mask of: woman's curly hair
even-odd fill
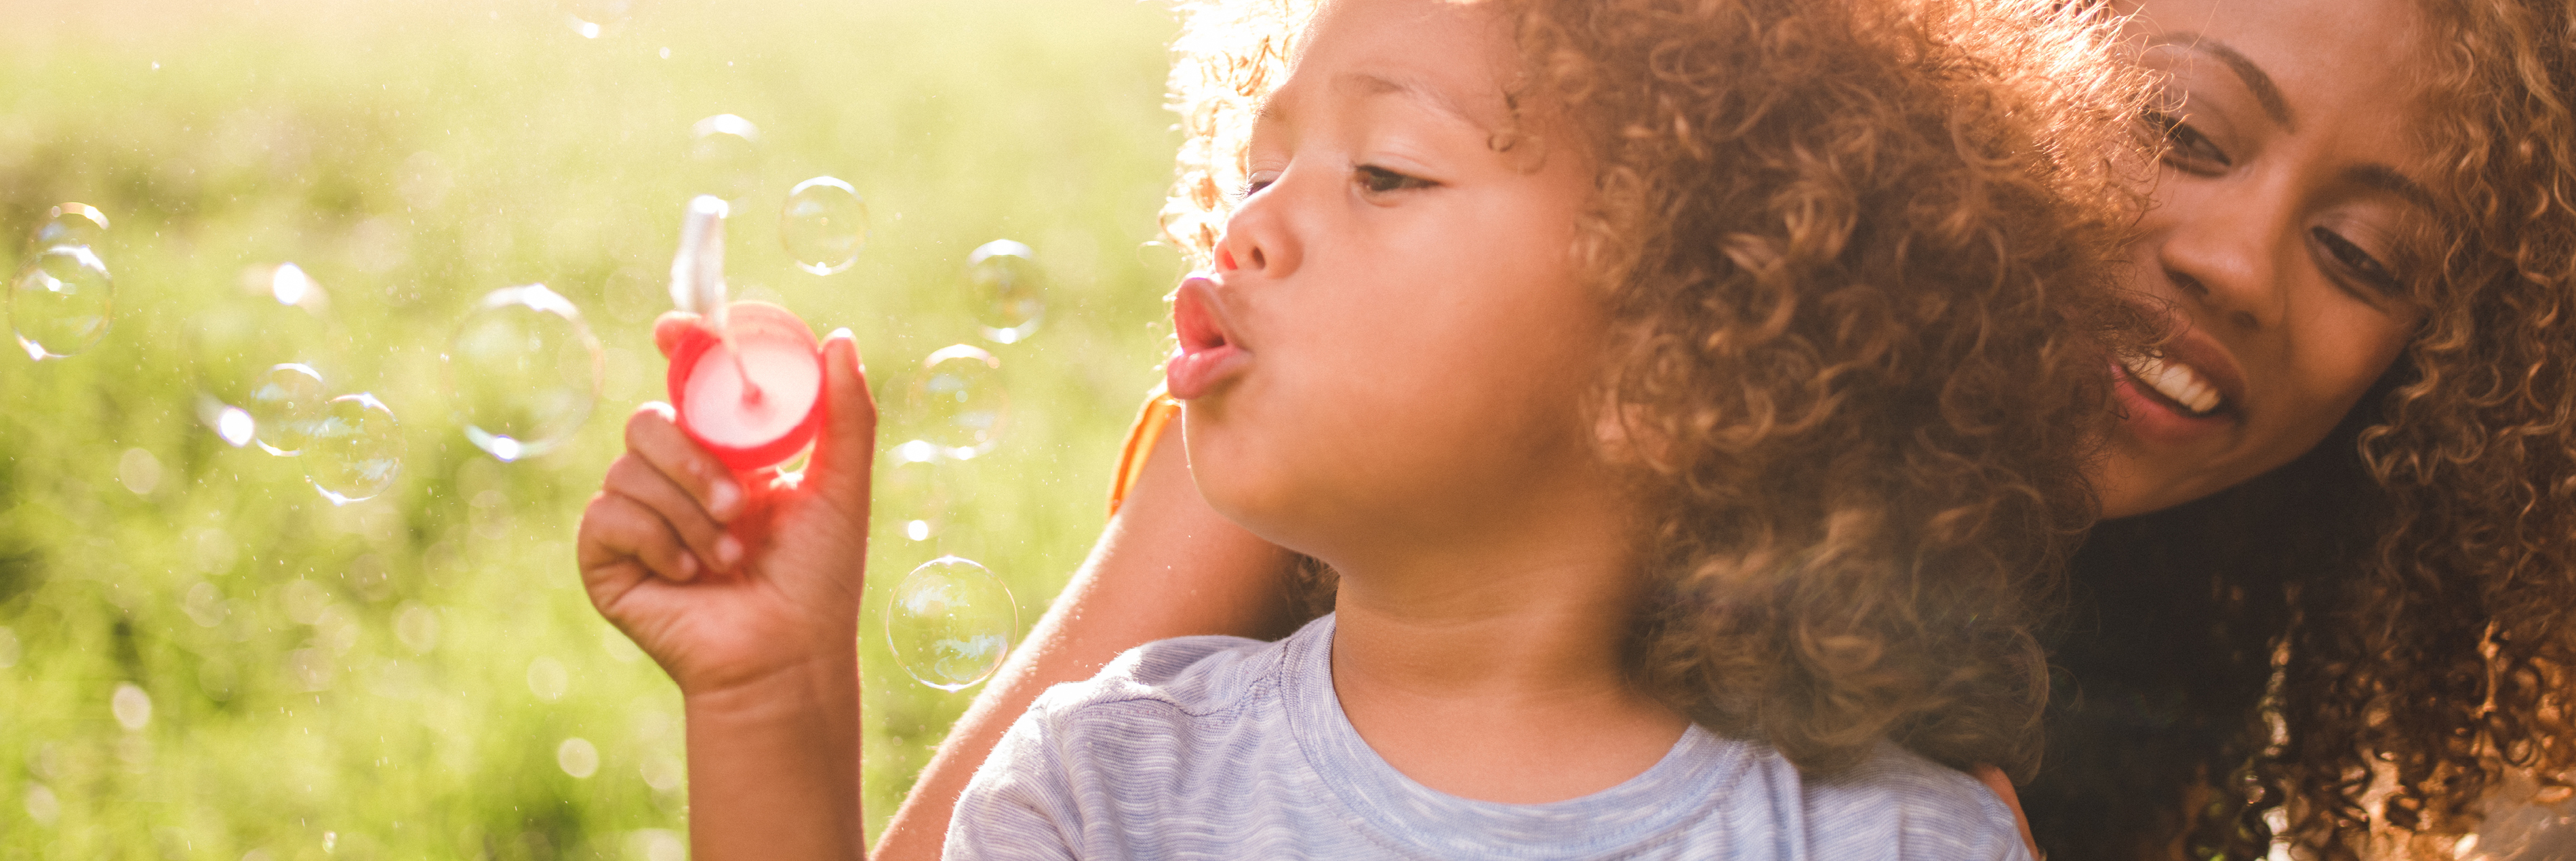
[[[2100,529],[2077,560],[2078,607],[2102,606],[2059,657],[2078,688],[2051,709],[2049,768],[2024,795],[2042,844],[2067,857],[2257,859],[2270,853],[2276,821],[2302,857],[2354,859],[2391,853],[2443,858],[2478,824],[2482,803],[2530,776],[2548,801],[2567,799],[2576,757],[2576,459],[2576,3],[2569,0],[2420,0],[2426,26],[2421,93],[2438,219],[2433,274],[2414,287],[2426,317],[2405,355],[2327,441],[2292,465],[2199,503]]]
[[[1519,112],[1544,104],[1563,124],[1524,123],[1496,137],[1495,147],[1580,151],[1595,165],[1596,187],[1579,250],[1614,316],[1604,407],[1629,439],[1627,462],[1657,510],[1643,560],[1659,580],[1639,619],[1632,666],[1642,683],[1712,730],[1767,741],[1800,767],[1827,773],[1865,759],[1884,738],[1954,767],[1991,763],[2025,775],[2035,766],[2047,675],[2032,626],[2094,508],[2082,471],[2084,451],[2105,422],[2106,334],[2127,333],[2108,265],[2135,205],[2117,155],[2135,144],[2130,116],[2145,90],[2143,74],[2110,59],[2108,17],[2039,0],[1494,0],[1525,61],[1509,97]],[[1278,2],[1200,6],[1186,25],[1172,82],[1186,137],[1165,230],[1204,263],[1240,175],[1245,120],[1294,57],[1302,4]]]

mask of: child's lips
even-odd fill
[[[1216,285],[1211,279],[1194,276],[1184,281],[1175,295],[1173,317],[1178,346],[1165,365],[1167,393],[1183,402],[1205,396],[1226,379],[1238,373],[1250,362],[1253,355],[1230,337],[1220,316],[1215,294]]]

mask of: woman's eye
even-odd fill
[[[2232,165],[2232,160],[2211,140],[2180,117],[2160,111],[2150,109],[2142,112],[2142,118],[2163,137],[2167,145],[2165,160],[2179,168],[2208,170]]]
[[[1433,182],[1371,165],[1361,165],[1356,170],[1357,180],[1368,193],[1382,194],[1398,191],[1432,187]]]
[[[2311,236],[2339,266],[2343,267],[2352,277],[2363,282],[2384,295],[2395,296],[2403,292],[2403,282],[2391,269],[2350,240],[2324,227],[2311,227]]]

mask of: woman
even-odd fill
[[[2477,824],[2478,804],[2514,776],[2557,780],[2576,768],[2576,733],[2566,724],[2576,588],[2576,301],[2576,2],[2556,0],[2147,0],[2132,26],[2143,62],[2170,75],[2170,97],[2144,118],[2167,142],[2131,261],[2141,309],[2169,316],[2178,333],[2162,356],[2120,368],[2120,418],[2098,476],[2107,518],[2076,563],[2067,623],[2058,641],[2048,760],[2020,793],[2042,847],[2058,858],[2262,858],[2277,829],[2321,858],[2357,858],[2393,834],[2445,853]],[[1299,562],[1222,521],[1199,500],[1158,408],[1149,406],[1120,477],[1126,493],[1096,551],[1022,649],[955,728],[882,840],[894,858],[934,855],[953,797],[1006,727],[1044,685],[1086,677],[1121,650],[1152,639],[1205,632],[1277,638],[1317,612]]]

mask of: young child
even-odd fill
[[[2109,165],[2132,83],[2095,55],[2094,26],[2035,0],[2025,10],[1927,0],[1332,0],[1193,7],[1174,78],[1190,139],[1168,228],[1207,266],[1175,294],[1178,351],[1167,366],[1196,481],[1219,512],[1336,572],[1335,611],[1277,644],[1208,636],[1145,645],[1084,684],[1057,687],[1020,719],[956,805],[945,852],[961,858],[1257,857],[2028,858],[2010,810],[1961,768],[2031,769],[2045,684],[2032,608],[2090,510],[2078,463],[2099,415],[2113,312],[2101,272],[2123,199]],[[826,344],[828,424],[803,482],[749,490],[647,408],[582,524],[581,561],[594,603],[671,673],[687,698],[693,838],[702,858],[850,857],[859,849],[855,633],[874,417],[848,335]]]

